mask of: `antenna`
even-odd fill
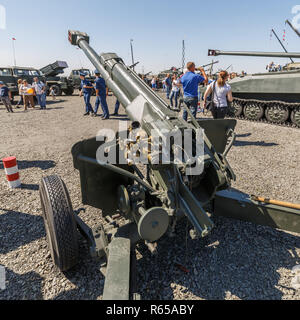
[[[288,53],[288,52],[283,44],[279,38],[273,28],[272,31],[272,32],[275,36],[286,53]],[[293,64],[294,62],[294,61],[291,57],[290,59]]]

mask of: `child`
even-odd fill
[[[7,110],[7,112],[9,112],[13,113],[13,111],[11,101],[12,98],[11,93],[8,87],[1,81],[0,82],[0,100],[5,106]]]
[[[50,97],[51,95],[54,101],[56,100],[56,94],[54,90],[54,88],[52,85],[50,88]]]

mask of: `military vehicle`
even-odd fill
[[[44,78],[39,70],[32,68],[14,66],[16,67],[0,67],[0,81],[2,81],[7,85],[10,90],[12,94],[12,98],[19,94],[18,89],[18,85],[17,83],[18,79],[27,80],[30,85],[33,81],[34,77],[38,77],[44,82],[45,82],[45,78]]]
[[[94,83],[96,78],[89,69],[85,69],[81,68],[83,69],[78,69],[72,70],[70,75],[68,78],[68,80],[72,82],[73,87],[76,89],[81,89],[81,83],[80,74],[85,74],[87,80],[92,81],[90,82]]]
[[[64,73],[64,69],[68,68],[68,64],[64,61],[57,61],[44,67],[40,69],[40,71],[46,79],[46,83],[48,88],[52,87],[56,95],[59,96],[63,93],[66,95],[72,95],[74,91],[73,83],[66,77],[59,77],[59,75]]]
[[[66,185],[58,175],[43,178],[40,188],[41,204],[50,252],[54,263],[62,271],[67,271],[79,263],[78,229],[87,242],[92,256],[106,259],[106,278],[103,296],[103,300],[123,300],[140,298],[133,283],[136,275],[134,268],[136,256],[135,247],[137,243],[144,244],[154,254],[159,240],[166,235],[175,236],[177,223],[183,218],[187,218],[190,223],[190,238],[199,239],[209,236],[214,227],[213,216],[223,216],[252,222],[294,232],[300,232],[300,205],[279,202],[250,196],[230,188],[231,183],[236,177],[226,158],[235,140],[234,130],[236,123],[235,119],[218,120],[206,119],[196,120],[187,108],[191,121],[186,122],[170,109],[168,105],[131,69],[115,53],[104,53],[99,55],[89,46],[89,35],[76,31],[69,31],[69,41],[83,50],[86,55],[101,74],[108,86],[121,103],[132,122],[129,128],[117,133],[115,139],[106,132],[94,138],[76,143],[72,149],[74,166],[80,173],[82,197],[82,203],[99,209],[99,225],[93,229],[80,218],[80,212],[74,212]],[[137,163],[134,158],[144,156],[146,160],[145,164]],[[184,147],[178,139],[177,133],[185,140]]]
[[[271,123],[280,124],[291,124],[300,128],[300,72],[299,63],[292,62],[285,66],[282,71],[261,73],[237,77],[228,82],[232,88],[234,100],[232,105],[233,107],[233,112],[236,117],[244,117],[249,120],[254,120],[256,121],[264,119]],[[257,57],[300,58],[300,53],[262,52],[247,52],[231,51],[209,50],[208,56],[218,56],[223,55],[238,56]]]
[[[44,67],[39,70],[34,68],[26,67],[19,67],[17,66],[0,68],[0,81],[3,81],[9,88],[12,93],[12,97],[18,96],[18,86],[17,81],[20,79],[24,80],[25,78],[29,84],[32,84],[34,78],[37,77],[46,84],[47,88],[47,92],[49,93],[49,87],[53,86],[57,95],[61,95],[63,91],[67,95],[72,95],[74,90],[71,82],[67,78],[63,77],[58,77],[59,74],[63,73],[63,70],[68,67],[67,63],[62,61],[58,61],[54,63]]]

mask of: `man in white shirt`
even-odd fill
[[[46,88],[45,84],[36,77],[35,77],[32,85],[35,90],[37,99],[41,110],[46,109]]]

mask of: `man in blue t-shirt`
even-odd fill
[[[188,72],[181,77],[180,81],[183,87],[184,93],[184,101],[186,105],[191,111],[194,117],[196,118],[197,114],[198,102],[198,90],[199,84],[203,83],[207,84],[208,82],[208,78],[203,68],[196,69],[202,73],[202,75],[196,74],[195,72],[196,70],[195,63],[191,62],[190,61],[187,65]],[[183,118],[186,122],[188,118],[188,114],[187,111],[184,111]]]
[[[13,113],[13,111],[11,101],[12,97],[11,93],[9,89],[4,83],[5,82],[0,81],[0,100],[5,106],[7,110],[7,112],[9,112]]]
[[[80,74],[81,84],[81,89],[80,96],[84,95],[84,99],[86,107],[86,113],[83,115],[85,116],[89,115],[91,113],[93,116],[94,112],[94,111],[91,105],[90,100],[92,93],[93,86],[92,83],[85,78],[85,74],[81,73],[83,74]]]
[[[100,72],[97,70],[95,71],[96,79],[95,83],[96,95],[96,101],[95,105],[94,116],[96,116],[99,108],[100,103],[102,108],[103,113],[102,118],[103,120],[107,120],[111,117],[110,116],[106,99],[107,94],[107,90],[105,80],[100,76]]]

